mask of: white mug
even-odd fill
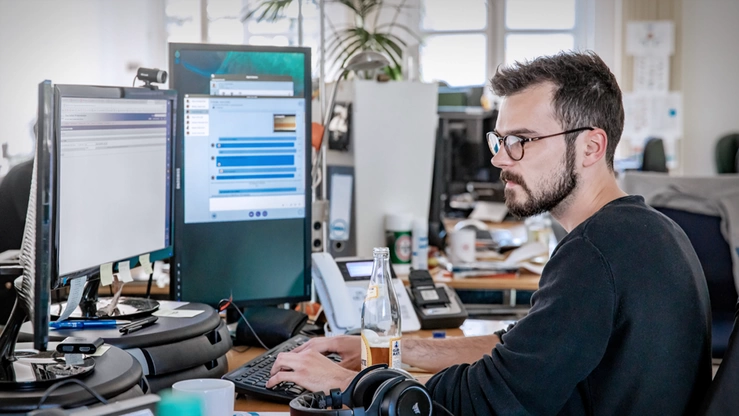
[[[202,416],[232,416],[234,412],[234,402],[235,388],[232,381],[220,379],[193,379],[176,382],[172,386],[172,395],[192,396],[196,397],[201,400]]]
[[[460,229],[449,234],[449,241],[447,247],[448,256],[452,263],[461,263],[474,262],[476,259],[475,243],[476,237],[476,231],[472,229]]]

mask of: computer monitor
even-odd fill
[[[175,126],[176,92],[170,90],[72,85],[55,85],[54,167],[55,261],[53,269],[51,288],[59,287],[71,279],[83,276],[94,278],[98,276],[102,265],[127,261],[132,265],[138,264],[139,256],[150,254],[150,261],[171,257],[173,241],[172,166]]]
[[[53,86],[49,80],[39,84],[37,151],[23,250],[24,269],[34,283],[33,314],[35,348],[44,351],[48,342],[50,291],[68,285],[72,279],[84,277],[91,281],[98,280],[101,265],[128,261],[133,267],[139,263],[139,256],[148,254],[150,262],[171,257],[173,240],[172,167],[176,101],[176,92],[168,90],[70,85]]]
[[[46,351],[48,344],[48,332],[50,316],[50,295],[52,276],[56,275],[55,270],[53,214],[54,208],[53,189],[55,172],[53,135],[54,127],[54,93],[51,81],[46,80],[38,85],[38,97],[36,152],[25,230],[23,252],[27,253],[24,257],[30,260],[21,260],[27,263],[24,271],[33,282],[34,290],[33,314],[34,340],[34,348],[40,351]]]
[[[170,44],[170,88],[178,90],[180,105],[176,152],[175,229],[175,257],[171,287],[174,299],[215,305],[222,299],[231,297],[237,306],[267,305],[308,300],[311,286],[310,233],[311,214],[310,153],[311,81],[309,48],[190,44]]]

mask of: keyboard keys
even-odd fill
[[[226,375],[223,378],[234,382],[238,393],[260,398],[270,401],[286,403],[308,390],[291,382],[284,382],[267,389],[266,384],[270,377],[270,372],[278,353],[290,351],[310,340],[307,336],[299,335],[288,340]],[[340,357],[334,353],[326,356],[336,362],[341,362]]]

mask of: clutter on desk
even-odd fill
[[[454,261],[454,257],[448,258],[442,257],[438,259],[440,267],[451,273],[454,279],[474,277],[514,278],[518,276],[518,272],[522,268],[529,270],[536,271],[543,270],[543,262],[548,259],[549,247],[541,242],[536,241],[525,244],[518,248],[511,251],[505,256],[500,256],[496,259],[490,260]]]

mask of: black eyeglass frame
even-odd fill
[[[543,136],[528,138],[515,135],[507,135],[502,137],[495,131],[488,132],[486,135],[487,142],[491,152],[495,156],[500,151],[500,147],[505,148],[507,155],[514,161],[519,161],[523,159],[525,152],[525,143],[543,139],[587,130],[591,131],[595,129],[594,127],[582,127],[573,129],[553,134]],[[509,146],[507,140],[510,137],[514,137],[518,138],[521,145],[521,155],[518,159],[513,157]],[[498,146],[498,150],[495,149],[496,145]]]

